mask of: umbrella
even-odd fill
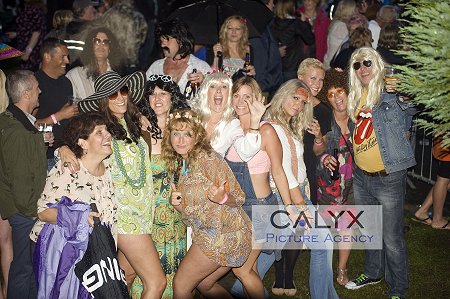
[[[262,2],[255,0],[205,0],[179,8],[172,13],[169,18],[177,18],[184,22],[188,25],[193,36],[196,44],[212,45],[218,42],[218,35],[221,26],[226,18],[233,15],[239,15],[247,19],[247,24],[249,31],[249,37],[256,37],[261,35],[265,30],[268,24],[273,19],[273,14]]]
[[[94,298],[103,298],[108,299],[112,298],[119,299],[130,299],[123,271],[119,266],[114,239],[108,226],[100,222],[99,218],[94,217],[94,227],[89,239],[87,250],[81,261],[78,262],[75,267],[75,273],[85,288],[91,293]],[[97,212],[96,204],[91,204],[92,211]]]
[[[0,43],[0,60],[4,60],[10,58],[16,57],[19,56],[24,55],[24,53],[6,44],[2,43]]]

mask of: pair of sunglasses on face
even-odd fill
[[[102,39],[104,40],[97,38],[93,38],[93,41],[94,45],[98,45],[97,46],[101,45],[108,46],[110,44],[110,40],[108,39]]]
[[[129,93],[129,91],[128,86],[123,86],[120,90],[113,94],[109,96],[108,97],[109,100],[116,100],[118,98],[118,94],[120,93],[122,97],[127,97]]]
[[[337,97],[339,95],[343,95],[345,93],[345,89],[343,88],[336,88],[336,92],[334,92],[328,91],[327,96],[327,97],[329,100],[335,98],[333,97]]]
[[[369,68],[372,66],[372,60],[363,60],[362,62],[358,61],[358,62],[353,63],[353,68],[354,70],[358,70],[360,69],[362,64],[366,67]]]

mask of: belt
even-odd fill
[[[372,177],[384,177],[390,175],[384,170],[383,170],[376,172],[368,172],[361,169],[362,172],[366,175]]]

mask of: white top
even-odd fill
[[[289,189],[292,189],[298,186],[302,183],[307,179],[306,171],[306,167],[303,159],[304,147],[302,142],[295,138],[293,138],[294,144],[295,145],[298,162],[298,166],[293,166],[298,168],[298,177],[296,178],[292,170],[293,168],[292,162],[293,160],[290,146],[289,141],[287,137],[283,128],[279,125],[275,124],[271,124],[276,131],[282,145],[283,154],[282,165],[288,181]]]
[[[250,160],[254,155],[259,152],[261,145],[261,141],[260,134],[256,133],[248,132],[246,135],[240,125],[240,121],[237,119],[233,119],[230,123],[220,122],[217,126],[215,130],[219,130],[220,134],[216,139],[210,142],[214,150],[224,157],[228,150],[233,144],[239,156],[242,160],[246,162]]]
[[[372,35],[372,48],[375,49],[377,48],[378,42],[380,36],[381,28],[378,23],[374,20],[371,20],[368,25],[368,29],[371,31]]]
[[[333,22],[329,29],[327,39],[327,51],[324,57],[323,63],[326,70],[330,68],[330,63],[334,56],[338,50],[342,43],[348,39],[348,30],[346,24],[343,22],[338,20]]]
[[[88,78],[87,73],[87,69],[83,67],[79,66],[74,68],[67,72],[66,77],[71,81],[73,89],[73,97],[76,98],[84,99],[91,95],[95,93],[94,85],[94,81],[92,78]],[[107,71],[111,71],[111,68],[108,62]]]
[[[191,54],[190,53],[189,58],[187,63],[188,65],[185,71],[181,77],[178,83],[181,93],[183,93],[185,88],[188,81],[188,74],[192,72],[194,68],[198,70],[196,71],[205,74],[212,71],[211,67],[204,61],[198,58]],[[152,74],[161,75],[167,75],[163,71],[163,65],[166,58],[164,58],[155,61],[149,68],[146,72],[147,80]]]

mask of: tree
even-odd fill
[[[442,135],[444,146],[450,146],[450,19],[450,1],[422,0],[411,0],[405,8],[404,16],[406,25],[401,30],[401,35],[406,49],[397,51],[410,62],[404,66],[397,66],[402,71],[398,75],[400,80],[399,91],[412,97],[412,101],[421,106],[425,107],[417,124],[427,130],[431,130],[437,135]]]

